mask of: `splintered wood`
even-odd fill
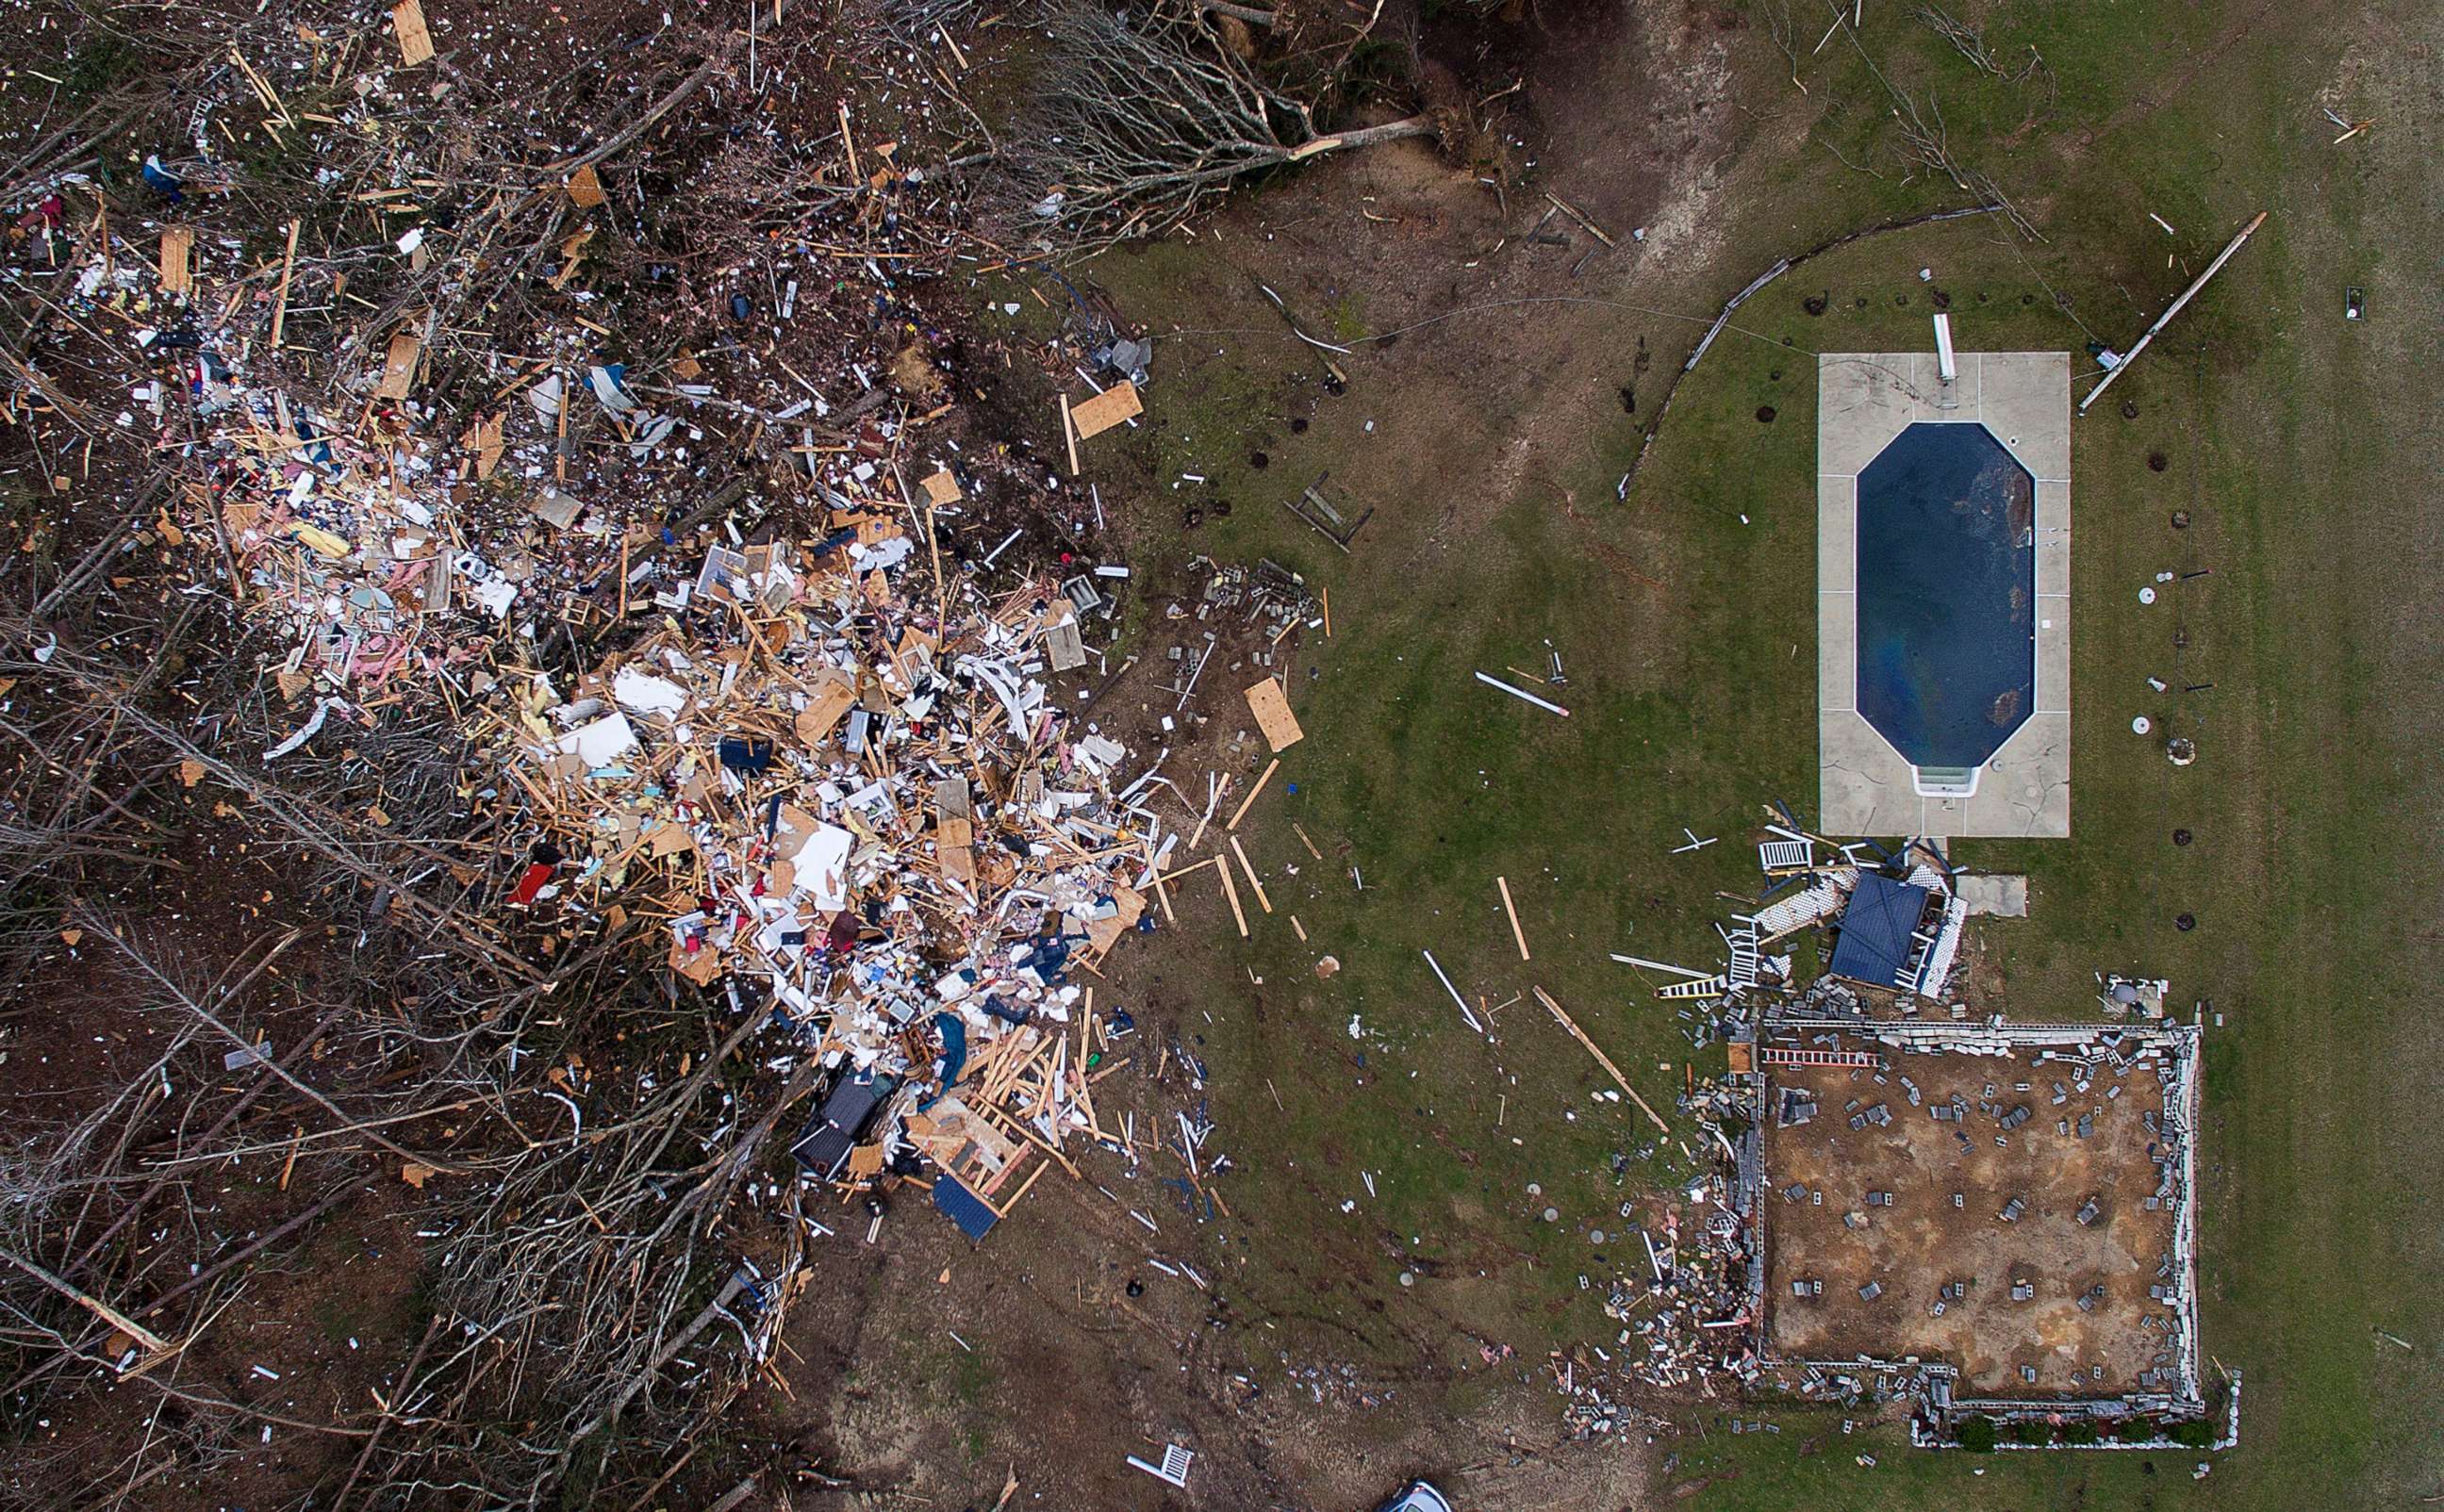
[[[419,0],[401,0],[393,8],[392,16],[400,50],[403,66],[414,67],[433,60],[435,52]]]
[[[1070,418],[1079,439],[1087,439],[1140,415],[1142,408],[1135,384],[1124,380],[1102,393],[1071,408]]]
[[[1246,690],[1247,701],[1271,750],[1277,753],[1303,740],[1303,730],[1290,710],[1287,695],[1278,678],[1268,677]]]

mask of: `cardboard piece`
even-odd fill
[[[1286,693],[1278,678],[1268,677],[1246,690],[1246,696],[1252,712],[1271,750],[1278,753],[1303,739],[1303,730],[1290,710]]]
[[[596,208],[605,203],[606,197],[594,166],[588,165],[581,168],[567,179],[565,187],[572,202],[581,209]]]

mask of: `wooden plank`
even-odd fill
[[[1280,766],[1278,758],[1268,761],[1268,766],[1250,788],[1246,798],[1234,812],[1226,825],[1226,832],[1234,831],[1241,820]]]
[[[1157,878],[1157,883],[1175,881],[1182,877],[1218,863],[1220,857],[1209,857],[1194,863],[1162,875]]]
[[[1264,912],[1268,913],[1273,911],[1258,876],[1246,855],[1240,841],[1232,835],[1228,842],[1252,888]]]
[[[1250,937],[1250,931],[1228,864],[1217,867],[1217,874],[1242,939]]]
[[[1670,1133],[1670,1127],[1636,1091],[1618,1068],[1540,985],[1531,988],[1537,998],[1612,1078],[1626,1095],[1666,1134]]]
[[[393,336],[390,341],[381,380],[375,397],[395,401],[406,398],[412,386],[420,352],[420,340],[411,333],[403,331]]]
[[[391,14],[401,53],[403,66],[414,67],[433,60],[435,53],[428,28],[418,0],[398,0]]]
[[[1087,439],[1142,414],[1142,407],[1135,383],[1123,380],[1111,388],[1074,407],[1069,413],[1079,439]]]
[[[1073,415],[1066,396],[1063,394],[1058,401],[1069,472],[1074,478],[1081,470],[1077,449],[1077,435],[1073,421]]]
[[[1497,876],[1497,885],[1506,913],[1523,961],[1531,960],[1528,948],[1520,926],[1507,884],[1507,878]]]
[[[1246,690],[1245,696],[1271,750],[1276,753],[1303,740],[1303,730],[1290,710],[1286,692],[1278,678],[1268,677]]]
[[[919,481],[932,506],[939,507],[958,502],[963,496],[954,474],[946,468]]]
[[[192,291],[192,267],[194,231],[193,226],[165,226],[161,234],[159,249],[159,267],[162,289],[165,293],[184,295]]]

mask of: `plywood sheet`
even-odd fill
[[[1271,750],[1278,753],[1303,739],[1303,730],[1292,713],[1285,691],[1278,678],[1268,677],[1247,690],[1246,696],[1252,712]]]
[[[1134,382],[1123,381],[1071,409],[1071,419],[1080,439],[1089,438],[1141,414],[1142,407]]]

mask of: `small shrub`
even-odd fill
[[[2154,1423],[2144,1417],[2132,1417],[2120,1421],[2114,1429],[2114,1437],[2124,1443],[2141,1443],[2149,1441],[2157,1436],[2158,1430]]]
[[[2040,1445],[2048,1442],[2051,1437],[2050,1429],[2041,1421],[2024,1420],[2010,1424],[2008,1430],[2009,1436],[2012,1442],[2025,1445]]]
[[[2185,1447],[2202,1450],[2211,1445],[2214,1436],[2213,1427],[2206,1420],[2190,1420],[2174,1425],[2169,1431],[2169,1437],[2176,1443]]]
[[[2077,1447],[2093,1446],[2099,1442],[2101,1436],[2097,1426],[2091,1421],[2082,1419],[2064,1426],[2060,1435],[2061,1443]]]
[[[1963,1419],[1956,1425],[1954,1438],[1960,1447],[1972,1452],[1990,1453],[1994,1450],[1998,1436],[1997,1426],[1992,1419],[1982,1415],[1974,1415]]]

